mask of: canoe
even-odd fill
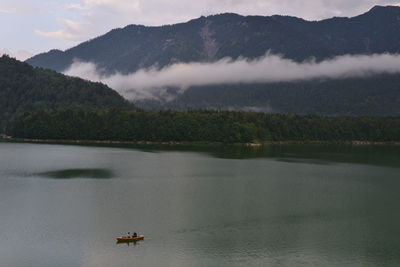
[[[144,236],[142,235],[135,237],[119,237],[115,238],[117,239],[117,242],[134,242],[142,240],[144,240]]]

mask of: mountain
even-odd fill
[[[297,114],[301,115],[310,114],[341,116],[400,116],[400,75],[380,75],[366,78],[351,78],[335,80],[315,80],[309,81],[272,83],[266,84],[202,86],[191,87],[171,101],[162,102],[150,99],[135,102],[137,106],[146,109],[170,109],[179,110],[202,109],[232,110],[253,111],[270,113]]]
[[[286,16],[245,16],[229,13],[198,18],[185,23],[155,27],[148,27],[140,25],[130,25],[121,29],[115,29],[104,35],[88,41],[65,51],[55,50],[29,58],[26,62],[34,66],[46,67],[58,71],[63,71],[71,65],[74,59],[95,63],[104,74],[112,74],[118,72],[125,74],[153,66],[161,68],[177,62],[213,62],[221,58],[230,57],[234,59],[241,57],[252,59],[262,56],[268,51],[299,62],[312,58],[320,61],[341,55],[393,53],[400,53],[400,7],[390,6],[376,6],[364,14],[351,18],[337,17],[320,21],[307,21],[299,18]],[[190,87],[182,93],[176,93],[176,98],[171,101],[146,100],[134,101],[137,106],[149,109],[227,109],[303,114],[400,116],[400,75],[393,74],[372,76],[365,78],[354,78],[292,82],[204,86]],[[175,88],[167,88],[173,93]]]
[[[100,83],[95,83],[76,78],[71,78],[53,71],[39,68],[35,68],[26,63],[21,62],[4,55],[0,59],[0,133],[4,130],[5,124],[14,117],[23,113],[38,110],[75,109],[88,109],[127,108],[133,108],[133,105],[124,100],[119,94],[108,87]]]
[[[240,56],[248,58],[260,57],[268,51],[283,55],[288,58],[300,61],[313,57],[320,60],[339,55],[348,54],[396,53],[400,51],[400,7],[388,6],[389,7],[376,6],[365,14],[351,18],[335,18],[319,21],[307,21],[299,18],[284,16],[243,16],[229,13],[198,18],[185,23],[156,27],[148,27],[140,25],[130,25],[120,29],[115,29],[104,35],[83,43],[65,51],[54,50],[30,58],[26,62],[32,65],[52,69],[58,71],[63,71],[70,66],[74,59],[78,59],[95,63],[108,74],[116,72],[127,73],[155,65],[162,67],[175,62],[199,62],[212,61],[226,57],[238,58]]]

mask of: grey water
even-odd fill
[[[303,146],[287,145],[256,148],[234,147],[115,147],[73,146],[48,144],[0,143],[0,267],[141,266],[400,266],[400,147]],[[115,238],[130,231],[145,235],[145,240],[132,244],[117,244]]]

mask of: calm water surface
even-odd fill
[[[400,266],[400,147],[292,146],[274,146],[255,149],[235,147],[160,149],[156,147],[101,147],[0,143],[0,267],[142,266]],[[128,232],[137,231],[147,237],[135,245],[116,244],[114,238]]]

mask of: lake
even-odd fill
[[[139,266],[400,266],[400,147],[380,146],[370,147],[299,145],[270,146],[257,148],[216,146],[212,147],[157,147],[153,146],[131,147],[108,147],[13,143],[0,143],[0,266],[4,267]],[[145,235],[145,240],[132,244],[116,244],[115,239],[129,231]]]

